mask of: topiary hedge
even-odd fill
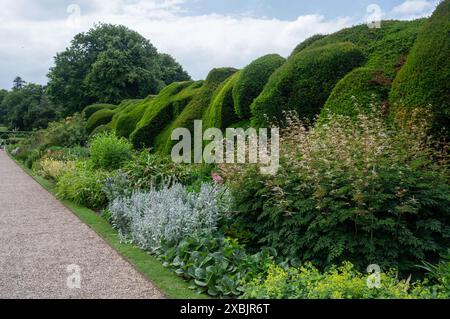
[[[450,90],[449,86],[450,80],[450,0],[444,0],[437,8],[429,20],[426,22],[422,31],[419,35],[413,48],[405,64],[395,79],[390,96],[392,104],[393,116],[401,117],[410,113],[413,108],[422,108],[432,105],[433,115],[434,119],[432,125],[435,131],[445,128],[448,130],[450,123]]]
[[[133,111],[135,107],[145,100],[142,99],[129,99],[122,101],[119,105],[116,110],[116,114],[113,116],[112,121],[107,125],[109,125],[111,129],[116,130],[118,121],[121,116],[128,113]],[[151,95],[146,98],[150,100],[153,96]]]
[[[308,38],[299,44],[297,46],[293,51],[291,55],[292,56],[300,52],[309,47],[314,43],[317,41],[322,39],[326,37],[326,35],[318,34],[317,34]]]
[[[95,113],[100,110],[107,109],[112,110],[117,108],[117,106],[116,105],[108,104],[94,104],[86,107],[82,112],[82,114],[85,120],[87,120]]]
[[[203,81],[195,82],[186,81],[171,84],[161,91],[159,95],[152,101],[151,106],[147,108],[145,113],[138,122],[135,129],[130,136],[133,145],[138,148],[153,146],[155,137],[161,132],[161,130],[177,117],[194,96],[200,86],[201,86]]]
[[[98,134],[103,133],[108,133],[112,131],[111,128],[107,125],[101,125],[97,127],[90,133],[89,137],[91,138]]]
[[[330,95],[321,112],[319,121],[328,118],[329,113],[339,114],[354,117],[358,115],[359,111],[354,104],[356,103],[362,107],[368,108],[372,102],[379,104],[387,100],[390,86],[390,80],[384,76],[384,72],[377,70],[373,70],[369,68],[358,68],[351,72],[341,80],[337,84]]]
[[[232,68],[216,68],[209,73],[204,83],[192,100],[184,109],[178,117],[170,124],[156,137],[155,144],[156,150],[165,154],[169,154],[173,145],[173,141],[171,141],[171,134],[174,129],[179,128],[186,128],[193,132],[194,120],[202,120],[204,112],[209,105],[217,88],[227,79],[239,70]]]
[[[226,80],[216,91],[209,106],[205,111],[203,115],[203,129],[212,128],[217,128],[224,129],[233,123],[239,121],[238,117],[235,113],[235,107],[233,99],[233,90],[237,82],[241,75],[239,71]]]
[[[275,71],[285,63],[286,59],[276,54],[269,54],[256,60],[251,63],[241,71],[240,75],[237,79],[233,89],[233,97],[236,114],[238,114],[240,118],[245,119],[249,118],[251,114],[250,110],[250,106],[255,98],[261,93],[269,78]]]
[[[137,124],[142,117],[146,110],[152,103],[149,101],[142,101],[144,102],[137,103],[132,111],[128,113],[120,114],[117,119],[115,132],[118,137],[123,137],[128,138],[135,129]]]
[[[112,119],[115,113],[115,111],[113,110],[107,109],[103,109],[94,113],[88,120],[86,126],[87,133],[90,134],[99,126],[108,124]]]
[[[313,119],[320,111],[337,82],[349,72],[364,63],[364,56],[360,49],[350,43],[338,43],[324,46],[316,49],[307,49],[293,56],[271,76],[263,91],[251,106],[253,117],[252,121],[255,126],[265,126],[274,120],[284,120],[284,111],[296,111],[301,118]]]

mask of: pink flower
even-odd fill
[[[220,175],[215,172],[213,172],[211,173],[212,179],[213,179],[215,183],[219,184],[223,184],[224,180],[223,179]]]

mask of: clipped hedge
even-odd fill
[[[308,49],[301,52],[292,57],[272,75],[260,96],[254,101],[251,107],[253,117],[252,121],[255,126],[265,126],[274,120],[284,120],[284,111],[296,111],[301,118],[313,119],[320,111],[337,82],[349,72],[364,63],[364,56],[360,49],[350,43],[338,43],[324,46],[316,49]]]
[[[431,104],[434,118],[432,124],[435,131],[445,128],[449,129],[450,123],[450,91],[449,87],[450,79],[450,0],[444,0],[437,8],[431,17],[425,24],[423,29],[409,55],[405,64],[394,81],[390,97],[394,117],[402,117],[408,114],[415,108],[424,108]]]
[[[309,47],[314,43],[317,41],[322,39],[326,37],[326,35],[318,34],[317,34],[308,38],[299,44],[297,46],[293,51],[291,55],[292,56],[300,52]]]
[[[173,141],[171,139],[171,134],[174,129],[179,128],[186,128],[193,132],[194,120],[202,120],[204,112],[209,105],[217,88],[227,79],[239,70],[232,68],[218,68],[211,70],[202,86],[189,104],[184,109],[178,117],[170,124],[156,137],[155,144],[156,150],[165,154],[169,154],[173,145]]]
[[[237,82],[240,77],[240,70],[226,80],[216,91],[209,106],[205,111],[203,115],[203,129],[212,128],[217,128],[224,129],[231,125],[239,120],[235,113],[235,108],[233,98],[233,89]]]
[[[86,126],[87,133],[90,134],[99,126],[108,124],[112,119],[116,111],[107,109],[103,109],[94,113],[88,120]]]
[[[138,148],[153,146],[155,137],[168,124],[176,118],[192,98],[202,81],[196,82],[187,81],[173,83],[162,90],[160,93],[152,102],[138,122],[135,129],[130,136],[133,145]]]
[[[105,109],[112,110],[116,109],[117,107],[116,105],[108,104],[94,104],[86,107],[82,112],[82,114],[85,120],[88,120],[92,115],[98,111]]]
[[[390,84],[390,80],[384,76],[384,72],[377,70],[372,70],[368,68],[358,68],[351,72],[341,80],[338,83],[333,90],[321,112],[319,120],[321,121],[327,119],[329,114],[331,113],[344,115],[352,117],[356,117],[360,110],[356,109],[355,102],[361,107],[365,107],[365,111],[369,111],[370,103],[375,103],[380,104],[384,101],[386,101],[389,93]]]
[[[275,71],[285,63],[286,59],[285,59],[277,54],[270,54],[259,58],[251,63],[241,71],[240,75],[237,79],[233,89],[233,97],[236,114],[238,114],[240,118],[245,119],[249,118],[251,114],[250,110],[250,106],[255,98],[261,93],[269,78]]]
[[[127,99],[129,100],[125,100],[120,103],[116,110],[116,114],[113,116],[112,120],[108,125],[112,130],[116,130],[117,126],[117,123],[120,117],[125,114],[132,112],[137,105],[144,101],[143,99]],[[147,99],[150,99],[154,96],[150,95]]]
[[[107,125],[101,125],[97,127],[89,134],[90,138],[94,137],[94,136],[99,134],[102,133],[107,133],[112,131],[110,127]]]

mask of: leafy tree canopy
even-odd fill
[[[72,41],[71,46],[55,56],[55,64],[50,70],[49,75],[48,93],[52,101],[63,106],[66,114],[80,111],[86,106],[96,102],[103,103],[119,104],[122,100],[132,98],[143,98],[150,94],[158,93],[165,86],[174,81],[183,81],[191,78],[173,58],[165,54],[159,54],[156,48],[146,39],[136,32],[125,27],[109,24],[99,24],[87,32],[76,35]]]

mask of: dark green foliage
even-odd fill
[[[0,92],[0,125],[5,124],[6,120],[5,118],[6,112],[6,106],[5,108],[2,104],[2,102],[4,98],[8,93],[8,91],[1,89]]]
[[[173,57],[167,54],[159,54],[159,62],[162,72],[162,76],[161,78],[165,84],[175,83],[173,82],[191,81],[191,77],[189,75],[182,67],[179,63],[177,63]]]
[[[184,109],[179,116],[160,133],[156,140],[157,142],[155,145],[157,150],[167,154],[171,152],[173,141],[171,141],[171,134],[174,129],[179,128],[186,128],[193,132],[194,120],[200,120],[203,118],[203,114],[209,105],[216,89],[228,78],[238,71],[233,68],[217,68],[219,69],[214,69],[209,73],[207,78],[192,100]]]
[[[379,70],[375,71],[368,68],[359,68],[354,70],[337,83],[320,114],[320,120],[326,119],[330,113],[339,114],[354,117],[358,115],[360,111],[371,111],[367,109],[371,103],[380,104],[385,101],[387,101],[391,81],[384,76],[383,72]],[[357,104],[361,107],[366,107],[365,110],[360,110],[354,105]]]
[[[30,83],[8,92],[7,93],[3,92],[3,97],[0,106],[0,115],[2,115],[2,122],[11,129],[16,129],[22,131],[30,131],[34,129],[38,129],[47,127],[48,123],[55,120],[59,117],[59,111],[57,107],[49,101],[45,92],[45,87],[35,84]]]
[[[325,35],[317,34],[308,38],[299,44],[294,50],[291,55],[292,56],[302,51],[310,46],[315,42],[327,36]]]
[[[108,125],[113,131],[117,128],[117,124],[118,120],[122,115],[127,114],[133,111],[137,105],[138,105],[145,100],[142,99],[129,99],[121,102],[115,110],[115,113],[112,120],[111,121]],[[147,99],[149,99],[153,96],[148,96]]]
[[[358,48],[350,43],[338,43],[314,49],[305,50],[292,57],[270,77],[269,81],[261,94],[252,104],[253,122],[255,126],[264,126],[275,120],[283,121],[285,111],[295,111],[302,118],[313,119],[320,111],[337,82],[349,72],[363,63],[365,57]]]
[[[242,70],[233,88],[233,97],[235,110],[241,119],[247,119],[251,116],[250,106],[255,98],[261,93],[269,78],[286,60],[277,54],[271,54],[262,57],[254,61]]]
[[[94,113],[88,120],[86,125],[86,129],[89,135],[90,134],[95,130],[93,129],[97,128],[99,126],[108,124],[112,119],[115,113],[115,111],[113,110],[107,109],[103,109]]]
[[[240,78],[240,71],[234,74],[219,86],[214,95],[209,106],[205,111],[203,115],[203,129],[212,128],[216,128],[225,129],[231,125],[239,120],[235,112],[233,97],[233,89],[236,85],[236,81]]]
[[[108,104],[94,104],[86,107],[82,112],[83,117],[87,120],[95,113],[100,110],[106,109],[113,110],[117,108],[117,106],[116,105]]]
[[[55,66],[50,69],[49,76],[48,92],[52,101],[63,106],[66,114],[81,111],[83,107],[95,102],[117,104],[124,99],[135,98],[143,98],[149,94],[155,94],[168,83],[164,81],[177,81],[186,79],[187,74],[174,60],[165,55],[161,56],[150,42],[137,33],[125,27],[108,24],[99,24],[87,32],[76,35],[69,48],[55,57]]]
[[[137,124],[145,113],[148,108],[150,108],[153,102],[154,98],[152,95],[143,100],[137,100],[134,102],[128,102],[128,106],[120,110],[115,114],[111,123],[112,128],[115,132],[117,136],[122,137],[129,138],[131,133],[136,129]]]
[[[138,148],[154,146],[154,140],[164,127],[176,118],[193,97],[202,82],[179,82],[177,83],[173,83],[165,88],[160,93],[152,102],[141,119],[137,123],[136,128],[132,133],[130,137],[133,145]]]
[[[434,114],[433,125],[433,129],[437,131],[443,128],[449,129],[450,121],[450,6],[450,0],[444,0],[437,8],[433,15],[425,24],[422,31],[418,37],[405,64],[394,81],[391,93],[391,98],[393,115],[401,117],[410,113],[413,108],[424,108],[431,104]]]

